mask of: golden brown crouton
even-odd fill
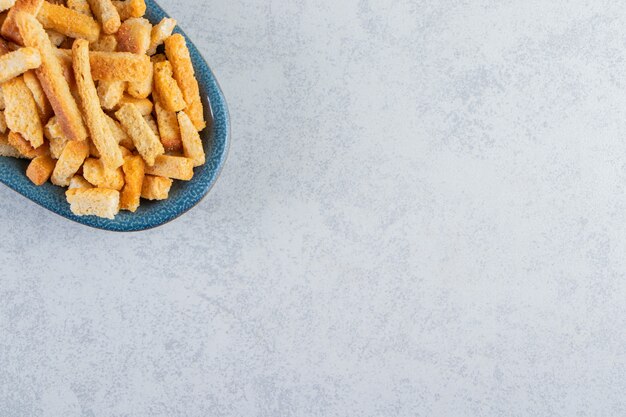
[[[47,182],[52,174],[55,167],[56,161],[49,156],[45,155],[46,156],[40,156],[32,160],[27,169],[26,174],[27,176],[35,185],[40,186]]]
[[[141,198],[148,200],[164,200],[168,199],[170,190],[174,180],[168,178],[156,176],[146,175],[144,180],[143,185],[141,192]]]
[[[150,167],[151,166],[146,167],[146,174],[165,177],[179,180],[188,181],[192,179],[194,174],[193,169],[193,161],[187,158],[174,156],[163,155],[156,158],[154,166]]]
[[[129,104],[125,104],[121,109],[116,112],[116,116],[124,129],[133,141],[139,153],[144,159],[148,166],[154,165],[155,159],[158,155],[163,155],[165,151],[162,145],[135,105]]]
[[[120,191],[124,186],[124,176],[122,168],[112,169],[107,168],[101,159],[89,158],[84,162],[83,169],[83,175],[85,179],[95,186],[102,188],[114,189]]]
[[[120,195],[119,191],[107,189],[97,188],[88,189],[82,188],[77,188],[66,192],[67,199],[71,206],[72,213],[78,216],[82,216],[91,215],[110,219],[114,219],[119,212],[119,207]]]
[[[131,156],[126,159],[123,168],[125,179],[125,185],[121,195],[121,209],[135,212],[139,207],[145,173],[145,164],[143,160],[140,156]]]

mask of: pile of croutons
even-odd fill
[[[122,210],[136,212],[142,200],[167,200],[173,180],[190,181],[194,174],[194,168],[205,164],[205,155],[200,133],[207,126],[199,88],[185,38],[179,34],[172,34],[177,22],[167,17],[154,26],[144,18],[146,7],[144,0],[113,1],[109,0],[0,0],[0,156],[30,159],[26,174],[35,185],[43,185],[49,180],[55,185],[69,188],[65,195],[75,215],[90,215],[113,219]],[[164,43],[164,54],[158,52]]]

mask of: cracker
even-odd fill
[[[107,34],[112,34],[117,32],[121,25],[121,21],[119,13],[110,0],[88,0],[88,2],[94,15],[102,26],[102,30]]]
[[[125,179],[125,184],[121,194],[121,209],[134,212],[139,208],[145,174],[145,164],[143,160],[140,156],[131,156],[126,159],[123,168]]]
[[[185,157],[189,158],[193,161],[194,167],[198,167],[204,165],[206,161],[206,158],[202,141],[198,132],[186,113],[180,112],[178,115],[178,120],[180,128],[183,147]]]
[[[183,94],[187,107],[185,111],[189,116],[197,130],[200,131],[206,127],[206,123],[204,119],[204,110],[200,95],[198,82],[195,77],[195,73],[185,39],[181,34],[175,34],[165,40],[166,55],[172,66],[174,77]]]
[[[98,40],[100,35],[100,25],[92,18],[86,15],[63,6],[51,4],[45,0],[37,16],[37,18],[45,29],[50,29],[68,37],[79,39],[85,39],[90,42],[94,42]]]
[[[2,84],[2,88],[6,103],[5,117],[8,128],[12,131],[21,134],[25,139],[29,141],[34,148],[37,148],[44,144],[43,137],[43,128],[35,101],[30,91],[26,85],[22,77],[16,77]]]
[[[36,73],[55,113],[67,137],[72,140],[86,140],[87,134],[80,111],[71,93],[68,82],[64,76],[62,67],[55,53],[56,48],[53,47],[42,26],[33,16],[26,13],[18,13],[15,19],[25,43],[28,46],[36,47],[41,54],[42,64]]]
[[[173,184],[173,180],[165,177],[146,175],[144,179],[143,186],[141,192],[141,198],[148,200],[159,201],[168,199],[170,190]]]
[[[193,161],[187,158],[183,157],[163,155],[156,158],[154,166],[150,167],[151,166],[146,167],[146,174],[166,177],[179,180],[188,181],[192,179],[194,174],[193,169]]]
[[[89,145],[87,141],[69,141],[66,145],[57,163],[51,178],[52,183],[59,186],[66,187],[69,185],[71,179],[81,168],[85,160],[89,155]]]
[[[144,159],[148,166],[154,165],[156,157],[163,155],[165,151],[162,145],[136,106],[131,104],[125,104],[121,109],[116,112],[116,116],[124,129],[133,141],[139,153]]]
[[[124,186],[124,176],[122,168],[111,169],[106,166],[101,159],[89,158],[83,163],[83,176],[88,182],[100,188],[114,189],[120,191]]]
[[[73,49],[73,64],[79,94],[81,98],[83,112],[90,134],[91,138],[101,156],[103,163],[110,169],[114,169],[118,168],[123,164],[123,160],[118,143],[114,140],[104,113],[101,108],[99,98],[91,74],[89,60],[88,41],[79,39],[75,41]]]
[[[35,71],[31,70],[24,73],[23,78],[26,85],[30,91],[34,99],[37,106],[42,124],[46,123],[53,115],[53,110],[37,77]]]
[[[120,195],[119,191],[107,189],[97,188],[87,189],[83,188],[66,191],[67,202],[69,202],[72,213],[78,216],[96,216],[113,220],[119,212],[119,207]]]
[[[176,81],[173,77],[172,65],[167,61],[154,64],[154,87],[160,102],[167,111],[178,112],[183,110],[188,106]]]
[[[150,39],[150,44],[147,53],[148,55],[152,55],[156,54],[158,47],[164,43],[165,39],[170,37],[177,24],[176,20],[172,18],[163,18],[159,24],[155,25],[152,29]]]
[[[55,167],[56,161],[47,155],[43,156],[39,156],[32,160],[27,169],[26,175],[35,185],[40,186],[46,183],[50,178]]]

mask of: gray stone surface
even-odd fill
[[[621,416],[625,416],[626,368],[626,7],[615,1],[303,0],[162,1],[202,49],[222,84],[232,112],[233,140],[229,162],[213,193],[186,217],[152,232],[126,235],[98,232],[64,221],[0,186],[0,416],[31,416]]]

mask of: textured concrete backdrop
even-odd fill
[[[156,231],[127,235],[99,232],[66,222],[0,186],[0,416],[267,416],[626,416],[626,6],[616,1],[474,0],[251,0],[163,1],[163,5],[197,42],[222,84],[232,112],[233,138],[229,162],[212,195],[185,217]]]

